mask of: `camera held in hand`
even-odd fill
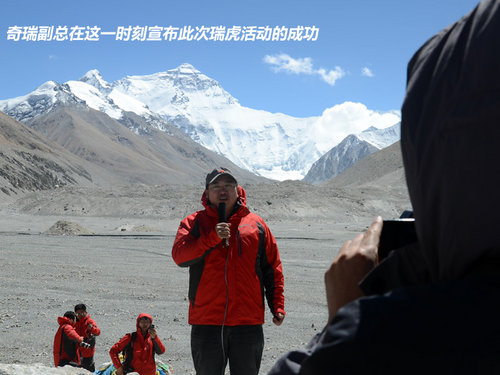
[[[384,220],[379,244],[378,253],[379,261],[380,261],[387,257],[391,251],[404,247],[404,246],[418,241],[415,226],[415,220],[413,215],[413,211],[406,210],[401,215],[399,219],[389,220]]]
[[[90,349],[91,345],[88,343],[84,341],[83,341],[79,344],[80,346],[81,347],[82,347],[86,349]]]

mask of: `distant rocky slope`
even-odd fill
[[[169,132],[159,130],[140,117],[132,113],[126,113],[120,121],[128,122],[126,126],[102,112],[96,111],[85,106],[65,106],[60,103],[51,107],[48,112],[25,119],[24,125],[0,111],[0,192],[6,195],[29,191],[49,189],[68,185],[91,186],[111,186],[129,184],[188,184],[202,182],[208,170],[218,167],[226,167],[231,169],[241,177],[242,181],[257,182],[266,180],[240,168],[226,158],[207,149],[192,140],[175,127]]]
[[[404,169],[401,152],[401,142],[397,142],[392,145],[376,152],[364,158],[337,176],[325,182],[322,186],[349,188],[355,187],[372,186],[377,186],[381,188],[386,188],[390,186],[406,189],[406,182],[404,174]]]
[[[348,135],[342,142],[320,158],[319,160],[314,163],[306,175],[303,181],[313,184],[318,184],[338,175],[353,165],[359,160],[372,153],[378,150],[378,149],[369,143],[358,138],[354,135]]]
[[[88,185],[92,180],[91,174],[78,159],[62,148],[1,112],[0,113],[0,191],[8,196],[28,191],[46,190],[69,185]]]
[[[130,134],[110,131],[117,125],[107,117],[102,118],[97,114],[106,135],[97,133],[98,127],[89,127],[85,116],[74,110],[60,109],[44,120],[31,125],[58,140],[58,144],[6,115],[0,112],[0,194],[4,208],[9,205],[9,211],[33,215],[147,217],[179,219],[194,211],[203,208],[200,201],[204,186],[203,181],[209,165],[215,161],[204,158],[203,149],[184,149],[185,164],[180,163],[179,167],[192,177],[185,181],[173,172],[174,180],[169,182],[167,173],[163,175],[164,180],[156,184],[132,183],[133,178],[147,175],[150,164],[141,173],[133,163],[139,156],[152,161],[165,156],[169,148],[163,150],[160,137],[152,137],[158,144],[143,145],[143,138],[135,139],[136,135],[123,128],[117,127]],[[318,220],[351,220],[362,215],[383,214],[396,217],[400,210],[408,208],[409,203],[398,142],[392,146],[369,155],[336,177],[318,186],[299,181],[270,182],[252,175],[247,171],[235,169],[234,173],[247,191],[249,207],[267,219],[276,221],[309,219]],[[67,128],[80,129],[82,140],[75,136],[65,136]],[[206,168],[197,164],[198,172],[194,172],[190,158],[204,161]],[[127,160],[131,152],[138,152],[137,156]],[[128,151],[122,150],[119,145],[128,145]],[[170,149],[183,149],[174,143]],[[96,116],[91,110],[86,116]]]
[[[371,127],[360,133],[349,135],[314,163],[304,178],[303,181],[313,184],[319,184],[332,178],[338,175],[366,156],[397,142],[400,138],[400,124],[399,123],[390,127],[382,129]]]

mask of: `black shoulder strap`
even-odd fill
[[[64,326],[65,325],[61,326],[61,336],[59,352],[59,362],[62,355],[63,349],[64,336],[65,334],[64,330]],[[57,367],[60,364],[56,364]]]
[[[134,342],[137,336],[137,332],[133,332],[128,334],[131,338],[130,342],[128,343],[122,351],[124,357],[124,361],[122,364],[125,373],[133,371],[134,370],[130,367],[133,357],[133,350]]]

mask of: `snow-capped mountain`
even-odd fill
[[[26,122],[45,114],[60,106],[64,106],[82,109],[91,108],[100,111],[121,122],[137,134],[148,133],[147,127],[137,125],[137,122],[130,121],[129,112],[138,115],[148,124],[171,135],[175,133],[179,136],[179,132],[173,132],[171,125],[157,114],[152,112],[141,102],[113,88],[111,84],[105,81],[97,70],[91,70],[77,81],[69,81],[63,84],[51,81],[45,83],[32,92],[24,96],[0,101],[0,110],[19,121]]]
[[[0,101],[0,109],[21,122],[45,113],[59,103],[79,105],[85,105],[105,113],[139,134],[144,131],[124,119],[130,112],[140,116],[149,124],[163,131],[168,131],[169,125],[173,124],[201,145],[226,157],[239,166],[262,176],[279,180],[290,179],[302,179],[314,162],[340,141],[332,136],[332,130],[325,127],[321,117],[296,118],[291,116],[244,107],[216,81],[208,77],[188,64],[183,64],[177,68],[145,76],[128,76],[112,83],[106,82],[97,70],[92,70],[76,81],[69,81],[61,85],[54,82],[48,82],[26,96]]]
[[[65,105],[79,107],[85,107],[85,101],[74,95],[68,85],[61,85],[53,81],[48,81],[27,95],[11,99],[0,101],[0,110],[19,121],[23,122],[39,116],[48,112],[56,106],[61,105]]]
[[[399,140],[401,135],[401,125],[402,124],[398,123],[394,125],[383,129],[378,129],[372,126],[365,130],[360,133],[356,134],[357,138],[370,144],[379,149],[385,148]]]
[[[318,160],[314,163],[304,178],[304,181],[313,184],[319,184],[336,176],[343,172],[361,159],[379,150],[387,147],[396,142],[400,139],[400,123],[387,128],[379,129],[371,127],[360,133],[349,135],[336,146],[326,153]]]
[[[91,70],[77,81],[68,81],[66,84],[74,95],[85,101],[89,107],[98,110],[107,114],[114,119],[120,119],[123,115],[123,111],[129,111],[141,116],[154,116],[154,114],[147,108],[145,104],[128,95],[124,95],[121,91],[114,89],[112,85],[103,79],[99,71],[95,70]]]
[[[258,174],[275,179],[300,178],[313,161],[323,154],[315,145],[311,130],[316,118],[296,118],[282,114],[275,114],[241,106],[238,100],[225,91],[219,83],[203,74],[188,64],[182,64],[179,68],[146,76],[130,76],[118,81],[113,84],[116,89],[147,104],[148,108],[182,129],[192,138],[206,147],[224,155],[237,164]]]

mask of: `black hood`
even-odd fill
[[[402,123],[401,146],[409,191],[415,215],[420,246],[432,280],[450,280],[460,278],[478,262],[483,262],[485,258],[500,257],[500,34],[500,1],[488,0],[481,2],[471,13],[430,39],[413,57],[408,66],[408,77],[406,97],[402,109]]]

